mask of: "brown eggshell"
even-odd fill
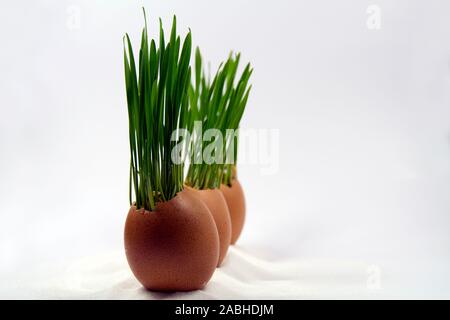
[[[231,239],[231,220],[229,211],[228,206],[222,192],[218,189],[210,189],[200,190],[186,187],[186,191],[194,192],[193,193],[200,198],[199,199],[203,201],[210,211],[213,217],[218,231],[219,239],[219,247],[220,245],[218,265],[219,267],[221,265],[225,257],[229,247]]]
[[[126,222],[124,235],[126,256],[131,270],[144,287],[150,290],[161,291],[189,291],[203,288],[212,276],[217,264],[219,256],[219,239],[216,226],[210,212],[203,202],[188,192],[182,191],[174,198],[166,202],[159,202],[154,211],[137,210],[134,205],[130,208]]]
[[[246,209],[245,208],[245,199],[243,190],[241,185],[238,179],[233,179],[230,187],[226,185],[222,184],[220,189],[224,196],[228,206],[230,214],[232,227],[231,244],[235,244],[239,237],[242,231],[244,225]]]

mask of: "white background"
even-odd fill
[[[158,16],[169,26],[172,14],[177,14],[180,30],[184,33],[191,27],[194,45],[199,45],[213,68],[233,50],[242,52],[242,61],[251,61],[254,68],[253,90],[241,127],[279,129],[279,169],[275,175],[262,175],[261,166],[241,165],[238,171],[247,196],[248,218],[239,246],[272,260],[323,258],[363,262],[381,269],[381,283],[384,296],[417,297],[450,297],[450,18],[450,2],[443,0],[389,0],[249,1],[239,0],[217,1],[40,1],[3,2],[0,6],[0,32],[2,41],[0,56],[0,297],[20,297],[23,291],[15,289],[19,284],[23,289],[39,268],[122,248],[123,227],[128,207],[128,164],[127,117],[124,87],[122,37],[128,31],[136,44],[143,24],[141,5],[146,4],[152,36],[156,34]],[[381,28],[373,31],[367,27],[367,8],[374,3],[381,9]],[[79,20],[72,20],[79,10]]]

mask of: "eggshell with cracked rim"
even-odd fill
[[[219,238],[214,220],[205,204],[189,192],[181,191],[170,201],[157,203],[155,211],[148,211],[131,206],[126,220],[124,236],[126,256],[130,267],[133,273],[142,285],[149,290],[162,291],[187,291],[200,289],[204,287],[213,275],[219,256]]]
[[[219,252],[218,267],[222,264],[228,250],[231,240],[231,220],[229,211],[227,203],[223,194],[219,189],[207,189],[201,190],[189,187],[186,187],[185,190],[193,193],[202,201],[203,201],[210,211],[215,222],[217,228],[219,239],[219,245],[220,249]]]
[[[227,203],[230,214],[231,222],[232,227],[231,244],[235,244],[239,237],[242,231],[244,225],[246,212],[245,199],[244,193],[241,185],[238,179],[236,178],[232,180],[231,187],[226,185],[222,184],[220,188],[224,196]]]

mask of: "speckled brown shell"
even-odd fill
[[[194,192],[193,193],[200,198],[199,199],[203,201],[210,211],[213,217],[218,231],[219,239],[219,247],[220,245],[218,265],[219,267],[221,265],[225,257],[229,247],[231,239],[231,220],[229,211],[228,206],[222,192],[218,189],[210,189],[200,190],[186,187],[186,191]]]
[[[238,179],[233,179],[232,182],[231,187],[222,184],[220,189],[224,196],[228,206],[230,214],[231,222],[232,227],[231,244],[235,244],[239,237],[242,231],[244,225],[246,209],[245,208],[245,199],[243,190],[241,185]]]
[[[154,211],[137,210],[135,206],[131,207],[126,220],[124,236],[126,256],[131,270],[144,287],[150,290],[161,291],[189,291],[203,288],[211,278],[216,267],[219,256],[219,239],[216,226],[210,212],[203,202],[188,192],[182,191],[174,198],[166,202],[159,202]]]

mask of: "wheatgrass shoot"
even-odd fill
[[[204,140],[202,136],[194,134],[190,148],[190,163],[186,179],[186,184],[197,189],[212,189],[219,188],[222,183],[231,184],[231,173],[237,159],[237,134],[228,135],[230,130],[237,131],[245,108],[251,88],[249,81],[252,71],[251,64],[247,64],[239,79],[235,82],[241,54],[231,54],[225,63],[220,65],[212,81],[205,75],[202,56],[198,47],[195,53],[195,73],[193,81],[189,89],[189,103],[188,128],[192,132],[195,122],[201,121],[202,132],[212,129],[219,129],[224,139],[220,155],[215,154],[215,159],[222,159],[222,161],[205,162],[202,152],[210,142]],[[230,151],[232,155],[228,160]]]
[[[183,188],[184,174],[184,164],[174,163],[171,158],[171,151],[179,141],[171,141],[172,133],[186,127],[186,111],[188,107],[188,90],[191,79],[190,59],[191,55],[191,34],[189,30],[182,44],[176,28],[176,17],[174,16],[169,40],[166,44],[161,18],[159,22],[159,43],[153,39],[149,42],[146,15],[144,10],[145,27],[143,28],[140,45],[138,67],[135,62],[133,50],[128,33],[124,38],[124,56],[125,76],[129,123],[130,163],[130,182],[129,189],[130,205],[134,203],[138,209],[142,208],[153,211],[158,202],[171,200]]]

